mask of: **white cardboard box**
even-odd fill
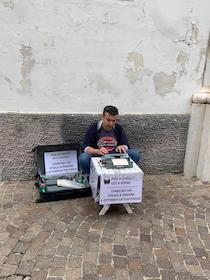
[[[109,169],[103,167],[100,163],[100,157],[91,157],[90,177],[89,181],[92,191],[92,195],[96,202],[99,198],[99,204],[101,205],[137,203],[140,203],[142,200],[143,176],[143,171],[133,162],[133,168]]]

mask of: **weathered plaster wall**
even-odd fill
[[[49,112],[60,113],[99,113],[106,103],[117,104],[120,109],[121,113],[161,113],[174,114],[189,113],[191,95],[199,89],[201,85],[210,25],[210,0],[193,0],[189,1],[177,0],[172,1],[160,0],[73,0],[69,1],[63,0],[2,0],[0,4],[0,62],[0,112],[22,112],[31,113],[36,112],[45,113]]]

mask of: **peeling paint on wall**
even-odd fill
[[[150,76],[152,75],[152,71],[151,71],[147,69],[142,69],[137,72],[133,72],[131,69],[127,69],[127,76],[131,84],[133,84],[137,82],[138,81],[142,81],[145,76]]]
[[[190,45],[198,43],[198,26],[195,24],[197,23],[191,22],[190,27],[187,31],[186,35],[186,39],[185,40],[188,46],[189,45]]]
[[[20,52],[21,53],[23,57],[23,61],[21,69],[22,79],[20,82],[21,88],[21,90],[18,90],[19,93],[27,95],[27,94],[31,95],[31,84],[30,77],[31,71],[34,66],[35,62],[35,59],[32,59],[32,50],[31,46],[28,46],[22,45],[22,49],[21,47]]]
[[[3,4],[4,7],[12,10],[14,9],[14,0],[3,0],[5,1],[0,1],[0,4]]]
[[[128,53],[128,61],[130,61],[132,65],[131,68],[133,72],[137,72],[144,67],[144,63],[142,54],[140,54],[136,52],[133,51],[133,52]]]
[[[12,90],[12,83],[10,79],[6,76],[4,76],[4,78],[8,84],[9,85],[9,89]]]
[[[152,75],[152,71],[149,70],[144,68],[144,62],[142,54],[140,54],[136,52],[133,51],[133,52],[128,53],[128,55],[127,59],[129,63],[128,67],[127,68],[127,76],[130,82],[131,83],[133,84],[137,82],[138,81],[143,81],[141,80],[145,77],[143,76],[150,76]]]
[[[186,53],[182,51],[180,51],[176,59],[178,65],[177,66],[177,71],[179,74],[179,76],[181,76],[185,74],[186,74],[186,65],[189,60],[189,55]]]
[[[12,83],[10,79],[11,78],[9,78],[5,75],[1,75],[0,73],[0,82],[1,84],[5,84],[5,81],[8,86],[10,91],[13,89]]]
[[[206,57],[207,53],[207,49],[206,48],[202,48],[200,51],[199,56],[199,60],[196,70],[195,70],[197,74],[198,78],[198,80],[202,79],[204,73],[203,70]]]
[[[158,95],[164,96],[168,93],[173,92],[171,91],[176,91],[176,92],[178,91],[174,89],[174,86],[176,82],[176,74],[174,73],[171,74],[173,75],[167,75],[167,74],[163,72],[160,72],[155,74],[153,80],[154,80],[155,90]]]
[[[110,81],[106,79],[102,76],[98,74],[92,73],[94,74],[89,75],[89,85],[95,84],[97,87],[97,91],[103,93],[112,93],[116,91],[113,87],[113,86],[110,82]]]

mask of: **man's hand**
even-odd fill
[[[108,152],[106,148],[105,147],[101,147],[98,151],[98,155],[103,155],[108,154]]]
[[[122,153],[126,153],[127,151],[127,146],[123,145],[120,145],[116,147],[115,150],[117,152]]]

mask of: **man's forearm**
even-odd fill
[[[96,149],[92,147],[88,146],[84,149],[85,152],[90,154],[97,155],[99,154],[99,149]]]

